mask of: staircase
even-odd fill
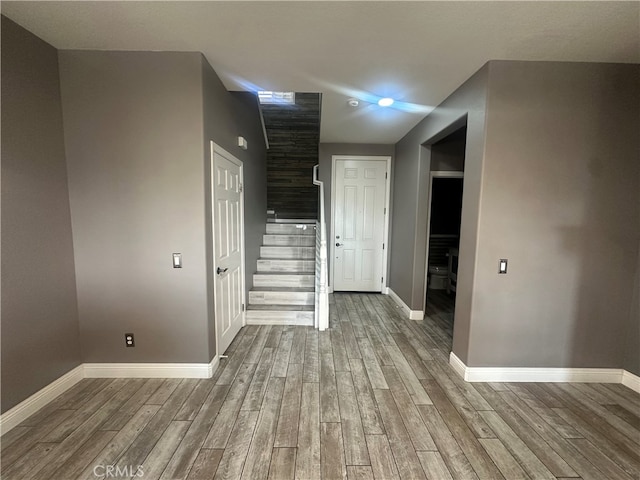
[[[257,262],[257,270],[253,278],[253,289],[250,290],[246,315],[246,324],[297,325],[314,325],[316,237],[315,220],[278,219],[277,222],[266,223],[266,233],[263,237],[263,245],[260,250],[260,257]]]

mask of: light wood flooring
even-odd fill
[[[427,303],[426,314],[434,323],[445,331],[449,336],[453,335],[454,314],[455,300],[455,293],[447,294],[445,290],[428,290],[427,295]],[[449,350],[451,345],[449,343]]]
[[[309,327],[248,326],[239,333],[213,379],[85,379],[2,438],[3,479],[86,479],[131,477],[145,479],[396,479],[539,479],[580,478],[593,480],[638,478],[640,463],[640,396],[620,384],[472,384],[463,382],[448,365],[451,336],[440,320],[407,321],[389,297],[370,294],[334,294],[331,309],[331,329],[320,333]]]

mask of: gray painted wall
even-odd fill
[[[638,161],[640,121],[640,66],[628,65],[499,61],[491,63],[487,125],[474,290],[469,365],[480,366],[591,367],[621,368],[623,363],[626,325],[632,303],[640,227],[640,165]],[[499,258],[509,258],[509,273],[501,276],[496,273]]]
[[[625,368],[638,372],[638,299],[633,290],[637,282],[638,234],[640,227],[638,144],[639,116],[638,66],[626,65],[532,62],[490,62],[417,126],[396,147],[391,286],[414,310],[422,305],[424,266],[422,195],[430,162],[429,149],[422,145],[444,135],[443,130],[466,114],[468,125],[459,272],[453,350],[468,366]],[[509,258],[509,274],[497,275],[498,258]],[[414,278],[403,275],[406,268],[414,268]]]
[[[376,144],[355,144],[333,143],[321,143],[319,147],[319,180],[324,181],[325,195],[325,214],[327,227],[328,241],[332,241],[333,237],[332,228],[331,204],[332,176],[332,155],[339,155],[384,156],[392,156],[392,173],[393,175],[395,147],[394,145]],[[391,204],[391,211],[394,205]],[[393,180],[391,184],[393,190]],[[331,277],[329,272],[329,279]]]
[[[2,36],[1,68],[2,114],[1,174],[2,230],[1,238],[2,258],[1,307],[2,311],[1,380],[2,385],[1,412],[6,411],[80,364],[78,319],[71,224],[68,193],[57,53],[54,48],[3,16],[1,28]]]
[[[206,59],[202,56],[204,132],[204,153],[206,204],[206,240],[207,258],[213,259],[211,232],[211,186],[209,181],[211,174],[211,162],[210,139],[243,162],[245,215],[245,276],[246,298],[253,285],[253,276],[262,243],[262,236],[265,232],[267,201],[266,147],[258,105],[257,97],[253,94],[245,92],[228,92]],[[209,314],[209,340],[211,359],[215,353],[215,309],[213,297],[213,288],[214,274],[212,261],[207,261],[207,290]],[[248,150],[243,150],[237,146],[237,136],[242,136],[248,141]]]
[[[466,129],[463,128],[455,132],[439,142],[430,146],[431,154],[430,171],[451,171],[460,172],[464,171],[464,165],[466,138]]]
[[[255,94],[244,92],[232,92],[231,94],[235,101],[232,106],[236,115],[236,130],[249,141],[248,150],[244,151],[237,147],[231,152],[236,152],[239,159],[243,160],[244,166],[245,235],[246,298],[248,299],[248,292],[253,286],[253,274],[256,270],[266,226],[267,184],[267,154],[257,98]]]
[[[640,243],[638,249],[638,258],[636,264],[636,270],[634,282],[632,289],[633,294],[631,307],[626,328],[623,365],[624,369],[636,375],[640,376]]]
[[[84,362],[187,362],[200,363],[209,361],[205,228],[205,189],[203,157],[203,99],[201,54],[194,53],[76,51],[61,51],[59,55],[78,292],[82,356]],[[172,252],[183,253],[183,269],[172,269]],[[132,331],[136,337],[136,348],[125,348],[123,334]]]
[[[249,94],[230,94],[200,53],[64,51],[60,52],[65,131],[68,150],[70,193],[74,233],[83,362],[209,362],[216,353],[211,240],[210,179],[210,139],[238,157],[245,164],[245,220],[247,288],[250,288],[266,216],[266,167],[264,139],[256,102]],[[183,269],[173,269],[170,257],[174,251],[183,254]],[[136,348],[124,347],[123,333],[132,331],[136,336]],[[250,142],[246,152],[236,146],[238,134]]]
[[[468,346],[475,259],[476,238],[482,169],[488,66],[484,66],[412,130],[397,144],[393,183],[393,198],[390,287],[412,310],[424,310],[424,303],[428,208],[428,188],[431,163],[431,149],[424,145],[435,143],[467,123],[466,157],[456,307],[456,313],[453,350],[465,363]]]

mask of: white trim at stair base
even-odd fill
[[[219,365],[219,357],[217,354],[209,364],[184,364],[178,363],[122,364],[118,363],[104,364],[82,364],[65,374],[0,416],[0,435],[7,432],[35,413],[84,378],[211,378]]]
[[[388,286],[386,289],[386,294],[388,294],[403,311],[406,316],[411,320],[424,320],[424,312],[420,310],[411,310],[397,294]]]
[[[557,382],[590,383],[621,383],[640,394],[640,378],[622,369],[604,368],[538,368],[516,367],[468,367],[451,351],[450,358],[450,365],[466,382]]]
[[[252,318],[246,320],[246,325],[271,325],[302,326],[314,326],[314,320],[302,318],[303,319],[268,319]]]
[[[4,434],[29,417],[84,378],[83,373],[83,366],[79,365],[29,397],[0,416],[0,434]]]

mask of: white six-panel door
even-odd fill
[[[242,167],[242,163],[216,145],[212,143],[212,185],[213,197],[212,201],[214,249],[214,289],[218,355],[223,354],[243,325],[243,313],[242,309],[244,284],[243,271],[243,254],[244,242],[243,237]]]
[[[336,159],[334,166],[334,214],[333,245],[334,259],[333,290],[338,291],[382,291],[382,285],[384,254],[383,248],[385,229],[386,186],[387,160],[344,160]]]

